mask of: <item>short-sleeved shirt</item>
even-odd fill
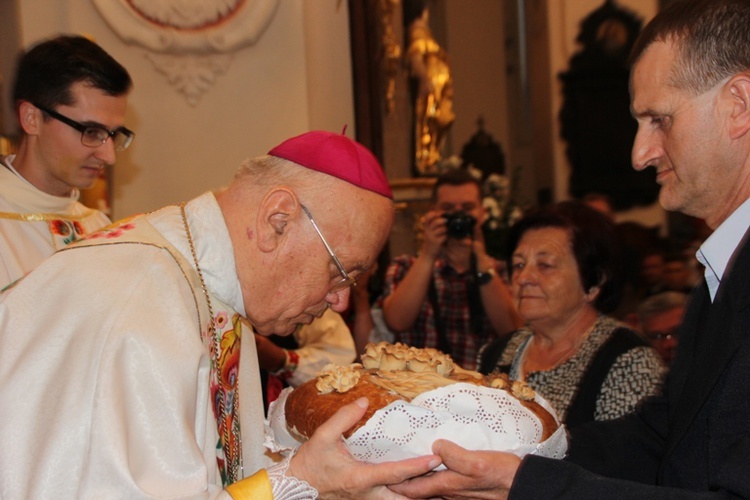
[[[447,340],[448,352],[456,363],[466,369],[475,370],[477,353],[481,346],[498,337],[482,308],[478,287],[474,281],[470,272],[457,272],[444,258],[438,258],[433,268],[432,277],[435,287],[440,318]],[[435,323],[435,312],[430,300],[426,299],[412,328],[402,332],[395,332],[395,340],[410,346],[421,347],[441,348]],[[417,258],[413,256],[403,255],[394,259],[387,270],[384,288],[383,299],[395,291]]]

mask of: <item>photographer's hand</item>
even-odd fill
[[[446,222],[443,211],[435,210],[427,212],[422,218],[423,234],[423,241],[421,247],[420,257],[423,256],[433,262],[438,257],[447,238]]]
[[[420,312],[422,305],[426,299],[435,261],[440,254],[447,238],[445,218],[442,211],[433,210],[425,214],[421,221],[423,225],[423,239],[421,250],[402,280],[392,293],[383,300],[383,313],[385,322],[390,329],[396,332],[405,331],[412,327]]]

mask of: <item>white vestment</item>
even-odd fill
[[[315,377],[327,364],[347,365],[353,362],[356,357],[356,351],[354,341],[350,329],[340,314],[330,309],[326,309],[322,316],[311,323],[300,327],[292,334],[300,347],[295,351],[299,357],[298,365],[295,370],[288,372],[283,367],[280,373],[288,373],[286,380],[292,387],[296,387]]]
[[[107,231],[91,246],[74,245],[57,252],[0,297],[0,498],[211,498],[223,495],[216,455],[218,436],[209,387],[210,357],[201,337],[208,323],[207,302],[194,265],[179,207],[171,206]],[[245,313],[229,234],[214,195],[208,193],[188,203],[185,208],[197,256],[210,296],[214,318],[230,319]],[[240,416],[245,477],[272,463],[263,446],[263,411],[254,336],[243,320],[239,372]],[[154,238],[140,238],[149,231]]]
[[[77,201],[79,193],[76,188],[70,197],[54,196],[39,190],[6,166],[11,164],[14,156],[4,158],[5,165],[0,164],[0,290],[6,286],[35,268],[40,262],[62,247],[110,223],[109,218],[102,212],[88,208]]]

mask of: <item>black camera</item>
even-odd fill
[[[445,214],[444,217],[446,219],[447,235],[449,238],[458,239],[462,239],[473,236],[474,228],[476,222],[476,218],[466,212],[460,211]]]

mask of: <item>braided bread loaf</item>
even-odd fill
[[[514,397],[540,420],[543,428],[542,442],[559,427],[555,417],[534,400],[535,392],[522,382],[509,380],[505,374],[483,375],[477,372],[464,370],[454,364],[450,357],[434,349],[421,349],[382,342],[378,344],[368,344],[362,357],[362,363],[345,366],[328,365],[318,376],[293,390],[285,402],[285,413],[288,431],[300,440],[308,439],[319,426],[329,418],[342,406],[364,396],[369,400],[369,406],[364,416],[344,436],[348,438],[358,429],[367,422],[376,411],[397,400],[410,401],[419,394],[444,386],[461,382],[490,387],[505,391]]]

